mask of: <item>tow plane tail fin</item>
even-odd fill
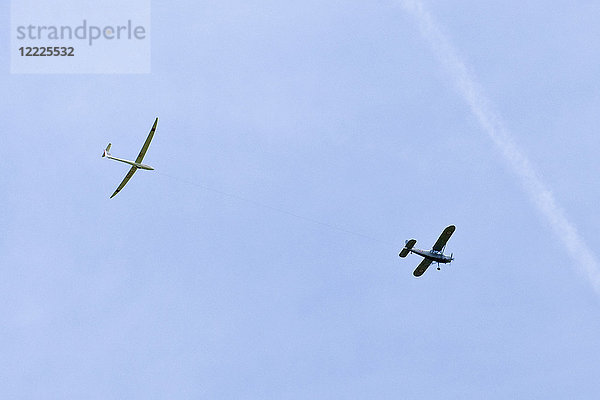
[[[102,157],[110,156],[110,152],[111,144],[110,142],[104,151]]]
[[[407,256],[416,243],[416,240],[414,239],[410,239],[405,242],[405,246],[399,254],[399,256],[403,258]]]

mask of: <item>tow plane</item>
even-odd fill
[[[412,239],[406,241],[405,246],[399,254],[400,257],[405,258],[409,253],[413,253],[423,257],[423,259],[412,274],[416,277],[420,277],[427,269],[434,262],[438,264],[437,269],[440,270],[439,263],[444,264],[449,263],[454,260],[453,253],[449,256],[443,254],[446,245],[455,230],[455,225],[451,225],[446,227],[433,246],[431,250],[423,250],[415,248],[416,240]]]
[[[123,180],[115,191],[110,198],[112,198],[119,193],[131,178],[138,169],[150,170],[154,170],[154,168],[148,165],[142,163],[144,157],[153,138],[157,125],[158,121],[158,117],[157,117],[144,143],[140,152],[135,161],[132,161],[115,157],[110,154],[111,144],[110,142],[103,153],[102,157],[122,162],[131,165],[131,168]]]

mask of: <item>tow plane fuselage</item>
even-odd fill
[[[434,250],[425,250],[413,248],[409,250],[410,252],[421,256],[432,261],[433,262],[446,264],[451,262],[453,260],[452,256],[445,255],[441,252],[438,252]]]

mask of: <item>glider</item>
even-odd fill
[[[146,140],[143,145],[141,150],[135,161],[132,161],[114,157],[110,154],[111,144],[110,142],[107,147],[104,151],[102,157],[106,157],[110,159],[126,163],[132,166],[128,173],[115,191],[110,198],[112,198],[119,193],[131,178],[138,169],[153,170],[155,169],[149,165],[142,164],[143,159],[153,138],[157,125],[158,121],[158,117],[157,117],[150,131]]]
[[[450,256],[444,255],[443,252],[447,242],[455,231],[455,225],[451,225],[446,227],[430,251],[413,248],[416,243],[416,239],[410,239],[405,242],[405,246],[399,254],[400,257],[404,258],[410,253],[414,253],[423,257],[425,257],[412,274],[416,277],[421,276],[434,261],[438,264],[437,270],[440,270],[439,263],[446,264],[454,260],[452,252]]]

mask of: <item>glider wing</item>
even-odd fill
[[[112,198],[119,193],[122,189],[124,187],[134,174],[138,168],[134,166],[133,165],[123,180],[115,191],[111,196],[110,198]]]
[[[153,138],[157,125],[158,121],[158,117],[157,117],[154,123],[144,144],[140,152],[135,161],[137,163],[141,163],[144,157]]]

